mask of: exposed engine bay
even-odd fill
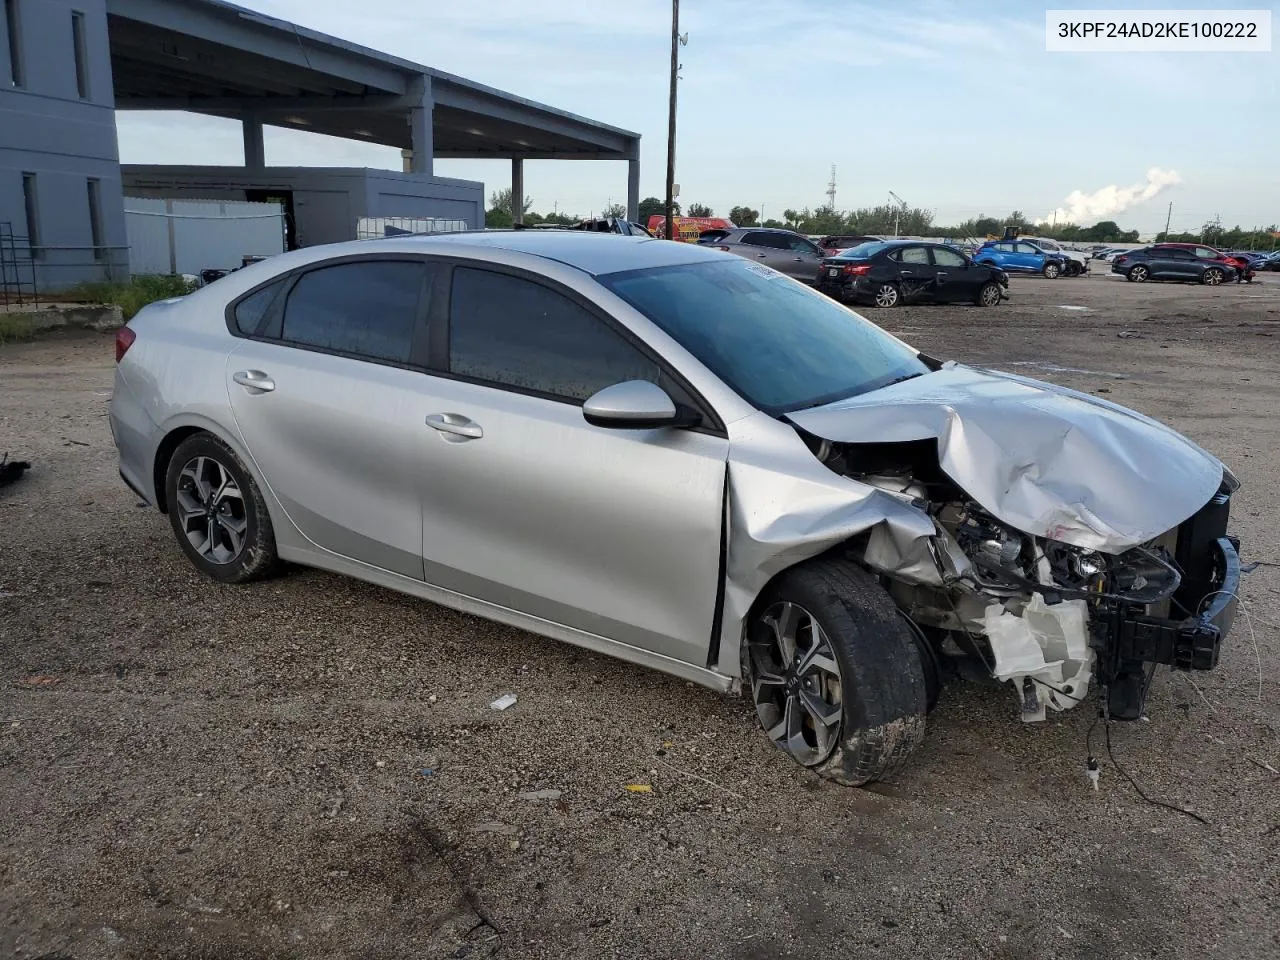
[[[1048,711],[1065,711],[1084,701],[1095,683],[1101,686],[1104,712],[1113,719],[1138,719],[1156,664],[1201,671],[1216,666],[1222,636],[1231,628],[1239,570],[1235,542],[1225,535],[1230,495],[1237,484],[1227,473],[1217,494],[1186,522],[1146,542],[1109,554],[1016,529],[980,505],[942,471],[934,439],[883,443],[837,443],[802,432],[803,439],[820,462],[836,473],[876,489],[926,514],[936,529],[925,554],[906,557],[881,528],[872,528],[849,543],[850,554],[877,572],[903,613],[919,628],[937,662],[959,658],[980,662],[994,679],[1011,685],[1024,721],[1044,720]]]

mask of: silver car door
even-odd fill
[[[362,259],[309,270],[281,296],[252,338],[238,339],[227,360],[226,374],[229,399],[240,437],[263,479],[301,534],[325,550],[406,576],[422,579],[419,483],[423,462],[420,392],[427,377],[409,366],[433,274],[421,261]]]
[[[691,663],[706,665],[719,587],[727,439],[712,432],[671,428],[620,430],[590,426],[583,418],[580,402],[606,385],[633,379],[665,380],[656,361],[583,303],[533,278],[462,266],[453,272],[448,349],[451,380],[439,379],[446,401],[426,419],[428,464],[423,476],[423,552],[428,582],[568,626]]]
[[[784,252],[787,267],[783,272],[794,278],[810,284],[816,283],[822,257],[820,250],[808,239],[796,236],[788,239],[788,250]]]

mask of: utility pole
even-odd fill
[[[679,47],[683,42],[679,33],[679,0],[672,0],[672,24],[668,137],[665,206],[665,226],[666,238],[670,240],[675,239],[674,218],[675,139],[676,135],[677,84],[679,66],[678,53]]]
[[[890,202],[894,204],[894,235],[896,239],[899,235],[899,221],[900,213],[907,208],[906,202],[892,191],[889,191]]]
[[[1168,242],[1171,221],[1172,201],[1168,205],[1168,209],[1166,222],[1166,226],[1164,234],[1164,240]]]
[[[831,166],[831,176],[826,193],[828,200],[828,210],[834,212],[835,208],[836,188],[836,166],[833,162]]]

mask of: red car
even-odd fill
[[[1153,249],[1174,248],[1192,251],[1197,258],[1223,263],[1234,267],[1237,271],[1237,281],[1252,282],[1255,275],[1254,267],[1249,260],[1243,257],[1235,256],[1224,253],[1214,248],[1201,244],[1175,242],[1153,244]]]

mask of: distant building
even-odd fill
[[[628,217],[638,219],[640,136],[218,0],[0,0],[0,268],[17,253],[45,291],[87,280],[127,277],[129,265],[122,197],[277,202],[283,209],[287,247],[354,239],[361,218],[443,219],[484,226],[484,183],[434,176],[434,158],[498,158],[511,160],[513,195],[522,196],[525,159],[613,159],[627,162]],[[178,110],[240,120],[244,135],[244,166],[119,166],[115,110]],[[263,140],[264,124],[398,147],[404,155],[404,170],[267,166]]]

